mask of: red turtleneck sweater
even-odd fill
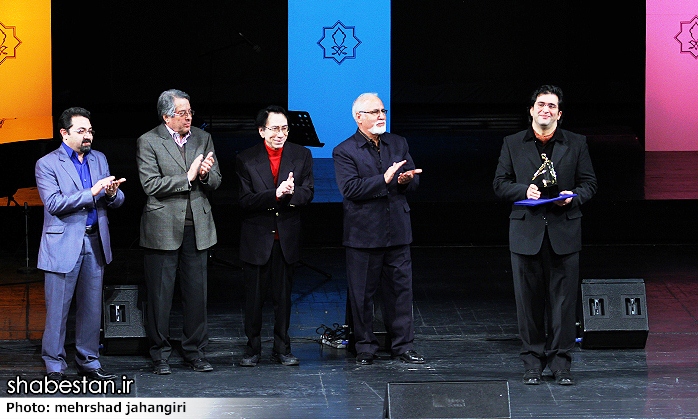
[[[278,149],[274,149],[268,146],[268,145],[265,141],[265,147],[267,151],[270,163],[270,166],[274,181],[274,185],[278,185],[278,177],[279,173],[280,161],[282,156],[283,148]],[[279,239],[278,229],[275,234],[275,240]],[[279,199],[277,196],[277,202]]]

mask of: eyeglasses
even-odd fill
[[[80,128],[76,130],[75,129],[74,133],[81,135],[89,134],[93,136],[94,136],[95,132],[93,129],[90,129]]]
[[[184,118],[185,117],[188,115],[194,116],[195,112],[195,111],[190,109],[188,110],[184,110],[177,112],[173,112],[173,116],[179,116]]]
[[[378,116],[381,113],[387,116],[388,110],[386,109],[374,109],[376,110],[366,111],[359,111],[359,113],[370,114],[374,116]]]
[[[552,111],[556,110],[558,107],[558,105],[553,103],[537,102],[536,104],[537,108],[542,109],[546,107],[546,106]]]
[[[288,134],[289,130],[289,128],[286,124],[285,126],[278,126],[266,127],[265,125],[265,129],[269,130],[277,134],[281,132],[285,135]]]

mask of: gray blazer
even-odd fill
[[[191,134],[185,146],[186,161],[183,160],[177,145],[163,124],[137,138],[137,164],[141,186],[148,197],[142,214],[140,226],[140,245],[146,248],[164,250],[176,250],[181,246],[183,239],[187,200],[191,200],[197,246],[197,250],[204,250],[216,244],[217,238],[215,226],[207,193],[218,188],[221,182],[221,175],[212,139],[209,133],[195,127],[191,127]],[[214,164],[210,172],[206,183],[196,180],[190,184],[187,178],[187,172],[193,160],[200,154],[207,155],[210,151],[214,152]]]
[[[44,206],[44,220],[38,258],[38,269],[60,273],[68,273],[74,268],[81,251],[89,209],[97,208],[99,232],[105,263],[110,263],[112,259],[107,214],[107,208],[116,208],[122,205],[125,198],[120,188],[113,201],[107,201],[104,191],[93,197],[90,189],[84,189],[73,163],[63,147],[57,149],[38,160],[35,167],[35,175],[38,191]],[[98,151],[92,150],[84,157],[87,159],[93,184],[101,179],[111,176],[105,155]]]

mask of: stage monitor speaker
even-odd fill
[[[583,323],[582,348],[589,349],[630,348],[644,348],[646,343],[649,331],[645,289],[644,281],[640,279],[583,279],[581,287],[581,300],[584,319]]]
[[[146,334],[144,324],[144,309],[145,303],[144,294],[138,285],[105,285],[103,291],[103,345],[105,353],[142,353],[147,347]]]
[[[384,403],[384,418],[398,418],[403,419],[418,418],[422,419],[439,418],[511,418],[509,388],[507,380],[489,380],[487,381],[418,382],[388,383]]]

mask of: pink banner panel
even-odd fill
[[[698,151],[698,3],[694,0],[647,0],[646,9],[645,144],[646,151]]]

